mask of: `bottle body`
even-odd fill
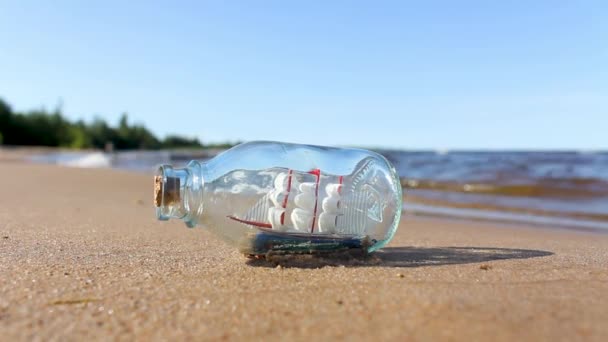
[[[310,252],[357,248],[373,251],[385,245],[392,237],[398,225],[401,211],[401,185],[394,169],[384,157],[371,151],[270,142],[252,142],[236,146],[205,163],[193,161],[184,169],[178,170],[162,165],[157,175],[157,215],[158,219],[181,218],[191,227],[200,225],[215,232],[247,254],[265,254],[269,252]]]

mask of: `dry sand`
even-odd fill
[[[449,339],[454,340],[608,340],[608,235],[553,229],[410,217],[406,215],[391,245],[365,262],[282,260],[283,266],[247,259],[203,229],[188,229],[180,222],[156,222],[152,209],[152,177],[111,170],[82,170],[13,162],[0,165],[0,340],[80,340],[84,338],[133,340],[181,338],[212,339],[321,339],[339,338],[405,340]]]

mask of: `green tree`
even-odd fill
[[[91,138],[87,132],[85,123],[81,120],[75,124],[70,126],[69,131],[69,147],[77,149],[89,148],[93,147],[92,143]]]
[[[8,135],[7,132],[9,132],[11,128],[11,124],[13,120],[12,110],[10,106],[0,98],[0,145],[5,139],[4,137]]]
[[[99,149],[103,149],[107,143],[115,141],[115,133],[107,124],[103,119],[96,117],[91,124],[86,127],[85,130],[90,141],[92,146]]]
[[[142,124],[130,124],[127,113],[122,114],[116,127],[109,126],[103,119],[96,117],[89,125],[82,120],[73,122],[64,117],[60,105],[52,111],[42,109],[25,112],[14,112],[7,102],[0,99],[0,144],[8,145],[57,146],[73,148],[93,148],[104,149],[107,143],[111,143],[117,149],[148,149],[171,148],[203,148],[202,143],[196,138],[189,138],[176,135],[169,135],[162,142]],[[219,144],[210,146],[225,147],[230,147],[230,144]]]
[[[175,135],[169,135],[163,140],[162,147],[165,148],[198,148],[202,147],[202,145],[198,138],[194,138],[190,139],[183,137]]]

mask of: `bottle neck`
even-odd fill
[[[154,202],[156,209],[157,218],[160,220],[167,220],[171,218],[182,218],[186,216],[187,210],[184,204],[184,199],[190,176],[187,168],[174,168],[169,165],[163,165],[158,168],[154,178]]]
[[[168,220],[172,218],[182,219],[190,227],[196,226],[203,212],[203,199],[205,184],[205,180],[207,176],[205,163],[201,163],[196,161],[192,161],[184,168],[175,168],[170,165],[163,165],[159,167],[155,175],[154,196],[157,218],[160,220]]]

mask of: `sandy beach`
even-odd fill
[[[399,340],[608,340],[608,234],[505,224],[404,216],[399,230],[390,246],[364,260],[317,260],[309,258],[266,261],[249,260],[204,229],[187,229],[182,222],[157,222],[153,210],[151,176],[106,169],[75,169],[15,162],[0,162],[0,340],[160,339],[289,339],[304,340],[341,338]]]

